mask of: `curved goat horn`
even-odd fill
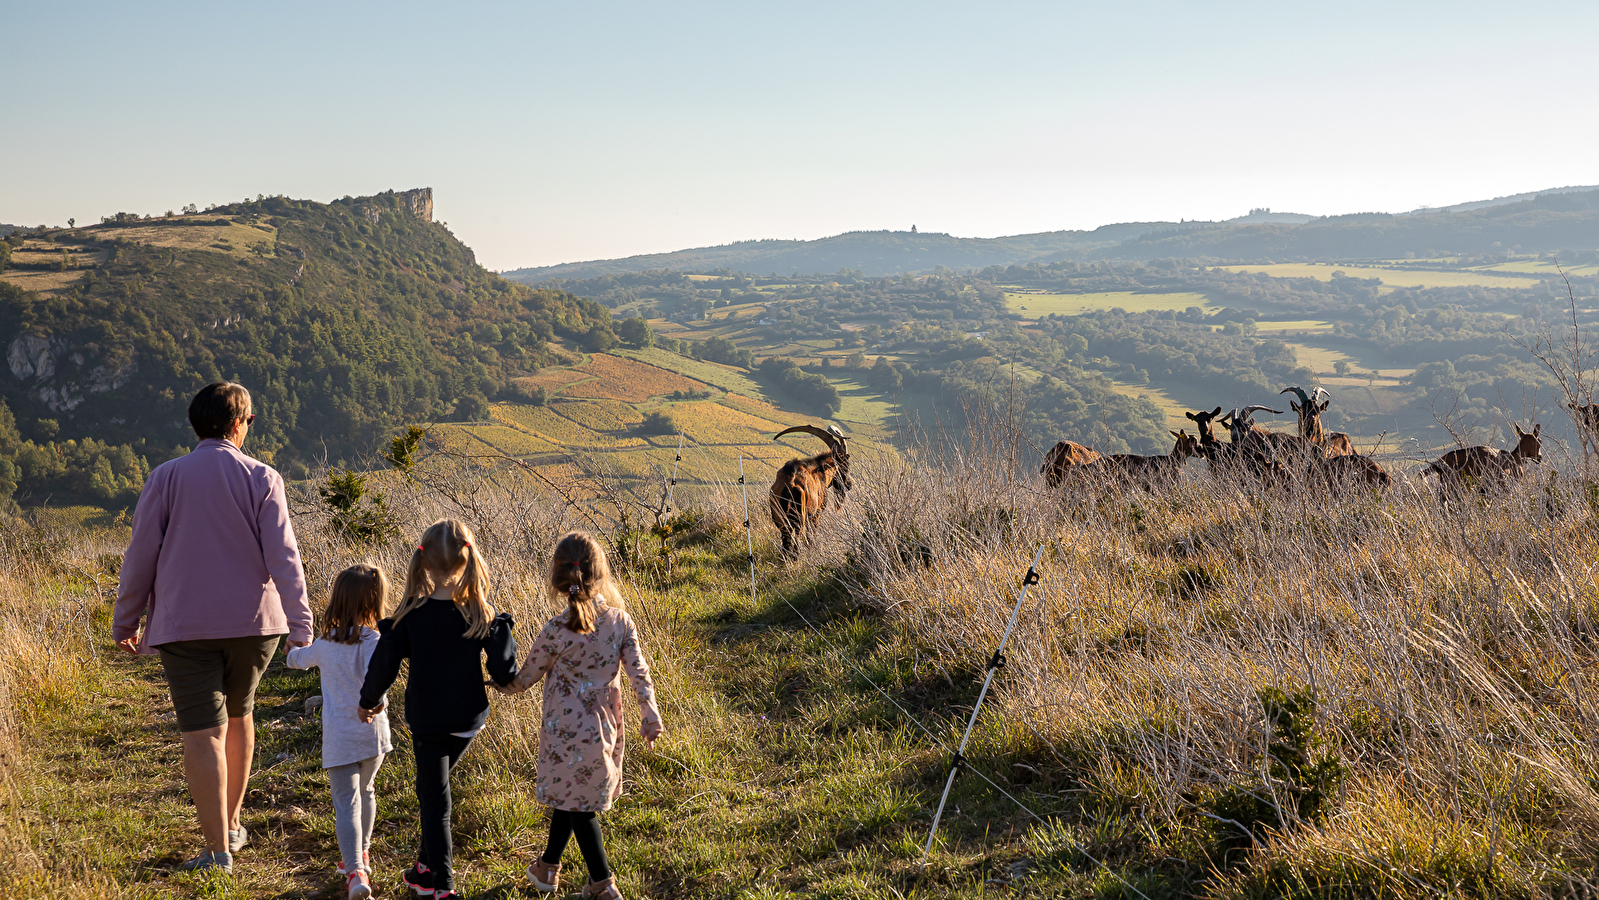
[[[1291,391],[1297,394],[1302,405],[1308,405],[1312,402],[1309,396],[1300,386],[1291,386],[1283,389],[1280,393],[1287,393]]]
[[[1312,390],[1311,395],[1313,399],[1319,399],[1325,397],[1330,399],[1331,395],[1329,391],[1319,384]]]
[[[1267,406],[1261,405],[1251,405],[1241,410],[1245,417],[1251,416],[1254,412],[1263,411],[1268,411],[1280,415],[1283,411],[1273,409]]]
[[[828,444],[829,450],[835,452],[846,451],[845,446],[845,440],[840,432],[821,429],[811,424],[805,424],[790,427],[773,436],[775,440],[792,433],[806,433],[821,439]]]

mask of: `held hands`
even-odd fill
[[[358,716],[363,723],[370,723],[375,719],[376,715],[382,712],[386,709],[387,703],[385,699],[376,708],[368,709],[363,707],[358,709]]]

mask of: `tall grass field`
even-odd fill
[[[291,499],[315,609],[340,568],[369,560],[398,578],[420,530],[441,515],[468,521],[494,574],[494,604],[513,615],[523,645],[557,609],[541,588],[549,547],[568,528],[593,530],[608,544],[655,672],[668,734],[652,749],[629,742],[624,797],[602,818],[614,869],[627,898],[1259,898],[1590,897],[1599,860],[1599,709],[1590,679],[1599,665],[1599,485],[1589,473],[1537,471],[1504,491],[1440,496],[1429,481],[1405,476],[1387,492],[1259,488],[1189,462],[1179,487],[1155,495],[1076,477],[1050,491],[1002,426],[891,454],[860,455],[847,502],[828,511],[796,562],[779,560],[764,505],[774,460],[750,472],[753,587],[741,486],[731,479],[683,480],[666,510],[663,484],[587,473],[592,501],[573,504],[538,481],[443,451],[421,461],[410,480],[384,479],[394,534],[364,544],[343,531],[308,483]],[[254,838],[229,875],[191,876],[172,871],[201,844],[180,776],[179,745],[158,663],[117,653],[108,631],[126,524],[22,517],[0,528],[0,881],[10,897],[343,897],[329,794],[319,763],[320,722],[304,701],[319,692],[317,674],[271,665],[256,700],[257,758],[243,817]],[[494,699],[489,721],[455,778],[458,887],[470,898],[535,897],[521,870],[543,849],[547,813],[533,798],[540,692]],[[374,864],[379,897],[403,897],[397,878],[417,849],[409,738],[396,702],[396,749],[381,770]],[[925,860],[933,810],[1031,559],[1043,552]]]

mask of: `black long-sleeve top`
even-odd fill
[[[489,676],[500,686],[508,685],[518,673],[516,642],[512,636],[513,618],[504,612],[494,618],[488,636],[481,639],[466,638],[467,621],[451,599],[431,599],[396,622],[386,618],[379,623],[380,640],[372,655],[360,694],[361,707],[372,709],[395,682],[402,659],[410,658],[410,670],[405,693],[405,718],[414,733],[444,734],[474,731],[483,725],[489,706],[483,679],[485,660]]]

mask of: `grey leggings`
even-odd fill
[[[361,761],[327,769],[334,801],[336,832],[346,872],[353,872],[358,868],[369,869],[365,862],[365,852],[369,848],[375,819],[375,804],[374,777],[384,758],[382,754]]]

